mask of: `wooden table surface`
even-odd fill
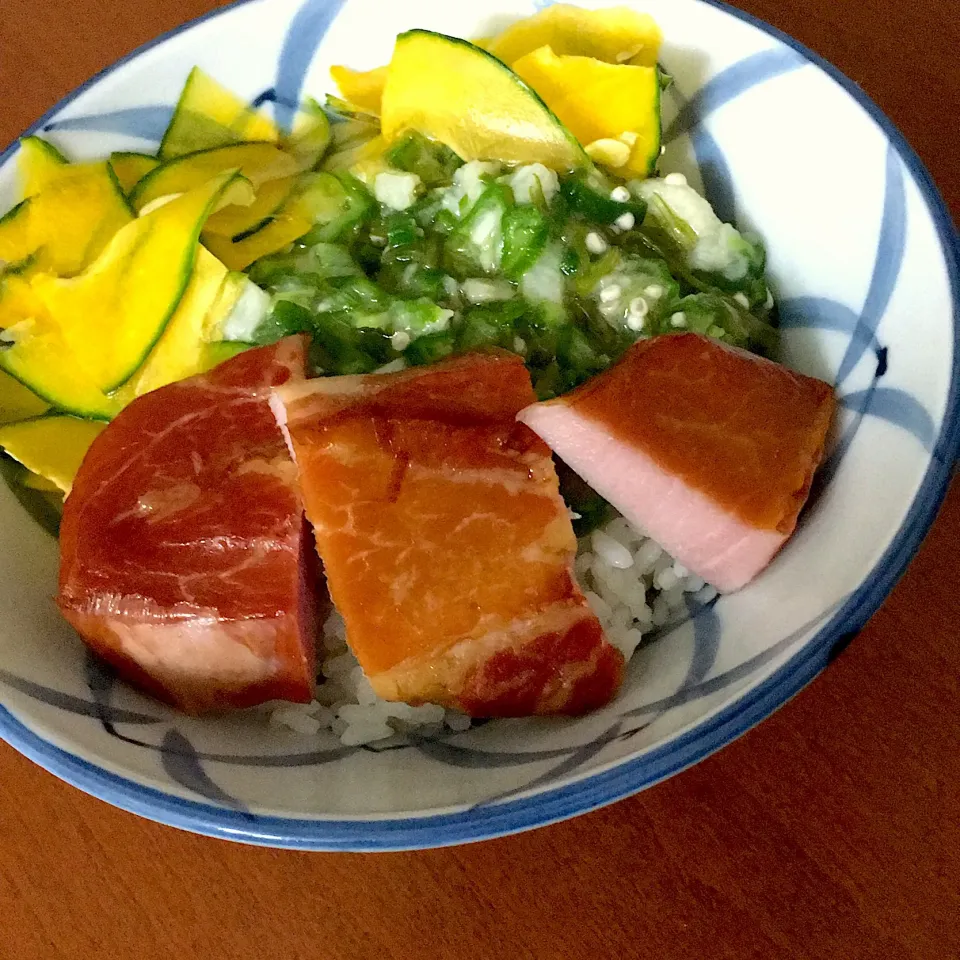
[[[652,960],[921,960],[960,959],[960,486],[955,486],[927,542],[891,598],[842,657],[798,697],[754,731],[693,769],[632,799],[576,820],[516,837],[440,851],[381,855],[307,854],[251,848],[187,834],[126,814],[65,785],[0,742],[0,959],[285,958],[432,960],[648,958]],[[960,25],[951,4],[934,0],[741,0],[742,7],[782,28],[834,62],[879,103],[917,149],[959,220]],[[144,41],[215,6],[214,0],[2,0],[0,15],[0,144],[10,140],[74,86]]]

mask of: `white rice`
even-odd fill
[[[574,569],[588,601],[611,641],[629,661],[646,634],[670,621],[684,607],[687,594],[698,593],[702,602],[713,598],[715,591],[677,562],[656,543],[618,516],[580,540]],[[472,725],[469,716],[434,705],[415,707],[379,699],[347,645],[343,618],[334,610],[323,626],[319,684],[315,700],[307,705],[284,704],[270,709],[270,725],[311,738],[329,730],[347,747],[379,742],[414,731],[421,735],[465,731]]]

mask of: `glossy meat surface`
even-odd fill
[[[309,701],[314,683],[315,595],[316,561],[303,520],[296,470],[269,406],[269,389],[304,375],[305,342],[293,337],[274,346],[244,352],[206,374],[167,386],[138,398],[115,419],[89,450],[65,505],[62,525],[59,606],[90,646],[132,680],[158,696],[190,712],[250,705],[270,699]]]
[[[610,700],[620,683],[623,657],[608,643],[571,575],[575,540],[548,448],[514,416],[534,398],[529,377],[519,357],[499,353],[473,355],[395,374],[318,379],[276,390],[275,410],[288,431],[299,469],[307,513],[313,525],[334,603],[345,617],[349,642],[376,691],[386,699],[441,703],[478,716],[584,712]]]
[[[793,531],[820,459],[835,407],[834,393],[828,384],[697,334],[681,334],[648,339],[635,344],[615,366],[566,396],[526,408],[519,416],[573,469],[632,522],[653,537],[687,567],[722,590],[737,590],[763,569]]]

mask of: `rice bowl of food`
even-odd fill
[[[957,450],[957,241],[929,176],[898,132],[848,80],[788,38],[732,9],[698,0],[620,5],[376,3],[371,0],[246,0],[176,31],[114,66],[52,110],[0,157],[0,444],[3,448],[4,586],[0,591],[0,735],[51,772],[107,801],[162,822],[234,840],[307,849],[388,849],[444,845],[495,836],[573,816],[651,785],[720,748],[798,692],[879,606],[934,519]]]

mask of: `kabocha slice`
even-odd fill
[[[128,224],[115,235],[98,260],[76,279],[62,279],[45,273],[30,279],[8,278],[0,302],[0,316],[5,317],[5,335],[11,345],[0,353],[0,366],[58,408],[84,416],[108,418],[118,409],[118,401],[110,395],[136,372],[157,343],[177,309],[192,277],[203,222],[236,184],[244,185],[230,172]],[[7,305],[14,296],[18,303]]]
[[[424,30],[412,30],[398,36],[383,93],[381,123],[384,137],[389,143],[408,130],[414,129],[447,145],[461,158],[523,163],[539,162],[557,171],[567,171],[590,164],[577,141],[536,94],[502,62],[469,42]],[[446,81],[438,87],[434,79],[441,74]]]

